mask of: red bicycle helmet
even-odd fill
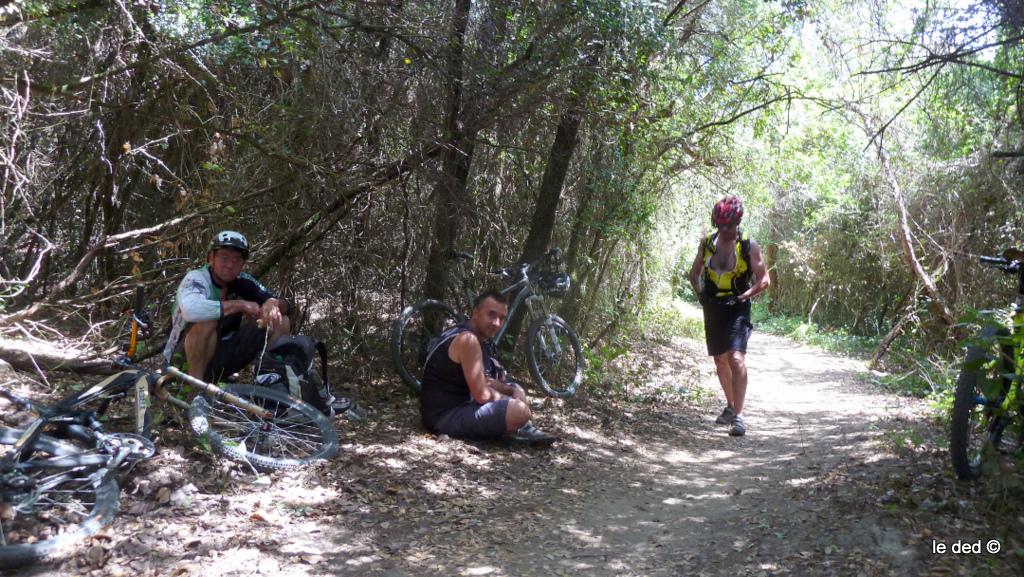
[[[716,203],[712,212],[712,221],[715,226],[731,225],[739,223],[743,215],[743,205],[741,199],[737,196],[728,196]]]

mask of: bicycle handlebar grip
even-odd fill
[[[1010,261],[1024,261],[1024,250],[1018,249],[1006,249],[1003,253],[1003,258]]]

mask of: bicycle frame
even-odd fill
[[[13,470],[13,463],[20,459],[27,447],[33,446],[48,425],[56,424],[62,426],[66,435],[81,441],[92,444],[94,437],[101,441],[106,432],[93,411],[84,411],[79,408],[107,393],[111,384],[125,372],[123,371],[105,379],[82,392],[65,398],[52,407],[43,406],[17,396],[0,387],[0,394],[26,410],[36,413],[39,417],[27,426],[23,434],[0,460],[0,471]],[[144,434],[145,417],[151,388],[158,398],[185,410],[189,407],[188,403],[171,395],[166,385],[172,379],[192,386],[230,404],[238,407],[261,419],[268,420],[273,418],[272,412],[225,391],[215,385],[196,379],[174,367],[169,367],[161,374],[138,370],[134,386],[136,404],[135,423],[135,434]]]
[[[536,262],[531,264],[520,264],[518,270],[518,279],[499,291],[504,296],[515,295],[508,306],[508,318],[512,319],[524,304],[531,320],[542,318],[548,314],[543,295],[535,293],[532,289],[532,282],[528,273],[537,266]],[[472,256],[462,252],[452,251],[448,257],[456,262],[457,275],[462,285],[462,296],[466,312],[471,311],[475,297],[470,287],[469,276],[465,269],[465,263],[473,260]],[[491,342],[498,343],[504,338],[511,323],[505,322]],[[491,272],[505,276],[512,276],[512,272],[509,268]]]
[[[1017,292],[1009,322],[1005,324],[1000,320],[1000,325],[1008,329],[1009,335],[1001,337],[1001,341],[1012,348],[1012,373],[1003,373],[1003,377],[1012,381],[1005,393],[998,406],[991,406],[997,416],[995,431],[999,436],[1009,423],[1006,419],[1016,407],[1020,407],[1022,384],[1024,380],[1024,263],[1024,251],[1010,249],[1004,252],[1003,257],[981,257],[980,262],[998,267],[1003,272],[1016,274],[1018,281]],[[990,402],[983,392],[974,400],[977,405],[989,406]]]

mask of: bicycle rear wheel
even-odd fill
[[[96,453],[83,453],[79,448],[43,435],[35,442],[33,451],[25,453],[12,472],[0,473],[0,568],[11,568],[66,554],[74,544],[111,523],[118,507],[118,485],[113,475],[104,467],[107,457]],[[0,454],[6,453],[22,434],[20,430],[0,429]]]
[[[394,323],[391,344],[392,360],[396,370],[404,383],[417,394],[421,392],[423,371],[431,346],[443,331],[463,321],[463,317],[450,306],[438,300],[426,299],[405,308]]]
[[[970,347],[963,363],[956,389],[950,427],[950,455],[953,468],[959,478],[967,480],[979,477],[996,456],[1003,453],[1011,453],[1019,449],[1022,436],[1020,415],[1011,412],[1012,408],[1007,406],[1014,372],[1013,347],[1002,340],[1010,334],[1004,329],[988,328],[978,337],[982,345]]]
[[[273,419],[263,419],[221,399],[196,396],[189,409],[190,423],[194,432],[207,437],[216,453],[232,460],[249,462],[256,469],[265,472],[294,469],[317,461],[333,457],[338,452],[338,436],[329,419],[312,406],[289,395],[260,386],[235,384],[226,386],[224,390],[273,413]]]
[[[526,335],[526,353],[529,370],[536,384],[549,395],[560,398],[572,397],[583,380],[584,362],[581,345],[577,336],[563,319],[555,315],[548,315],[532,323]]]

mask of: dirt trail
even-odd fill
[[[124,484],[122,512],[112,527],[64,564],[33,568],[24,574],[159,575],[545,576],[556,575],[917,575],[927,551],[920,538],[896,527],[883,513],[885,497],[843,498],[855,486],[829,482],[841,468],[868,467],[885,456],[879,442],[893,421],[915,404],[857,382],[862,364],[757,332],[747,356],[751,377],[747,408],[748,436],[734,439],[712,421],[722,407],[716,382],[704,382],[703,400],[680,402],[547,401],[535,407],[539,424],[560,434],[563,440],[547,451],[435,438],[419,429],[416,400],[383,386],[379,398],[366,398],[372,417],[361,424],[338,420],[345,450],[341,458],[313,469],[258,481],[240,467],[229,468],[198,452],[165,449]],[[652,343],[644,354],[662,367],[651,379],[677,382],[692,372],[695,357],[707,369],[710,362],[694,352],[694,342]]]
[[[748,355],[751,380],[747,406],[748,436],[729,438],[724,427],[712,423],[717,411],[706,412],[697,423],[681,419],[655,430],[622,460],[617,483],[605,483],[556,516],[564,528],[560,540],[571,552],[554,564],[542,554],[552,549],[525,544],[512,556],[522,558],[519,574],[542,574],[530,567],[559,566],[569,574],[604,575],[718,575],[829,574],[828,567],[810,564],[830,557],[836,574],[913,574],[923,550],[914,538],[887,524],[871,509],[849,517],[831,509],[829,500],[799,498],[793,489],[815,482],[841,462],[870,461],[886,422],[906,407],[907,400],[879,393],[857,382],[856,375],[864,370],[863,363],[803,347],[781,338],[758,334],[752,341]]]

